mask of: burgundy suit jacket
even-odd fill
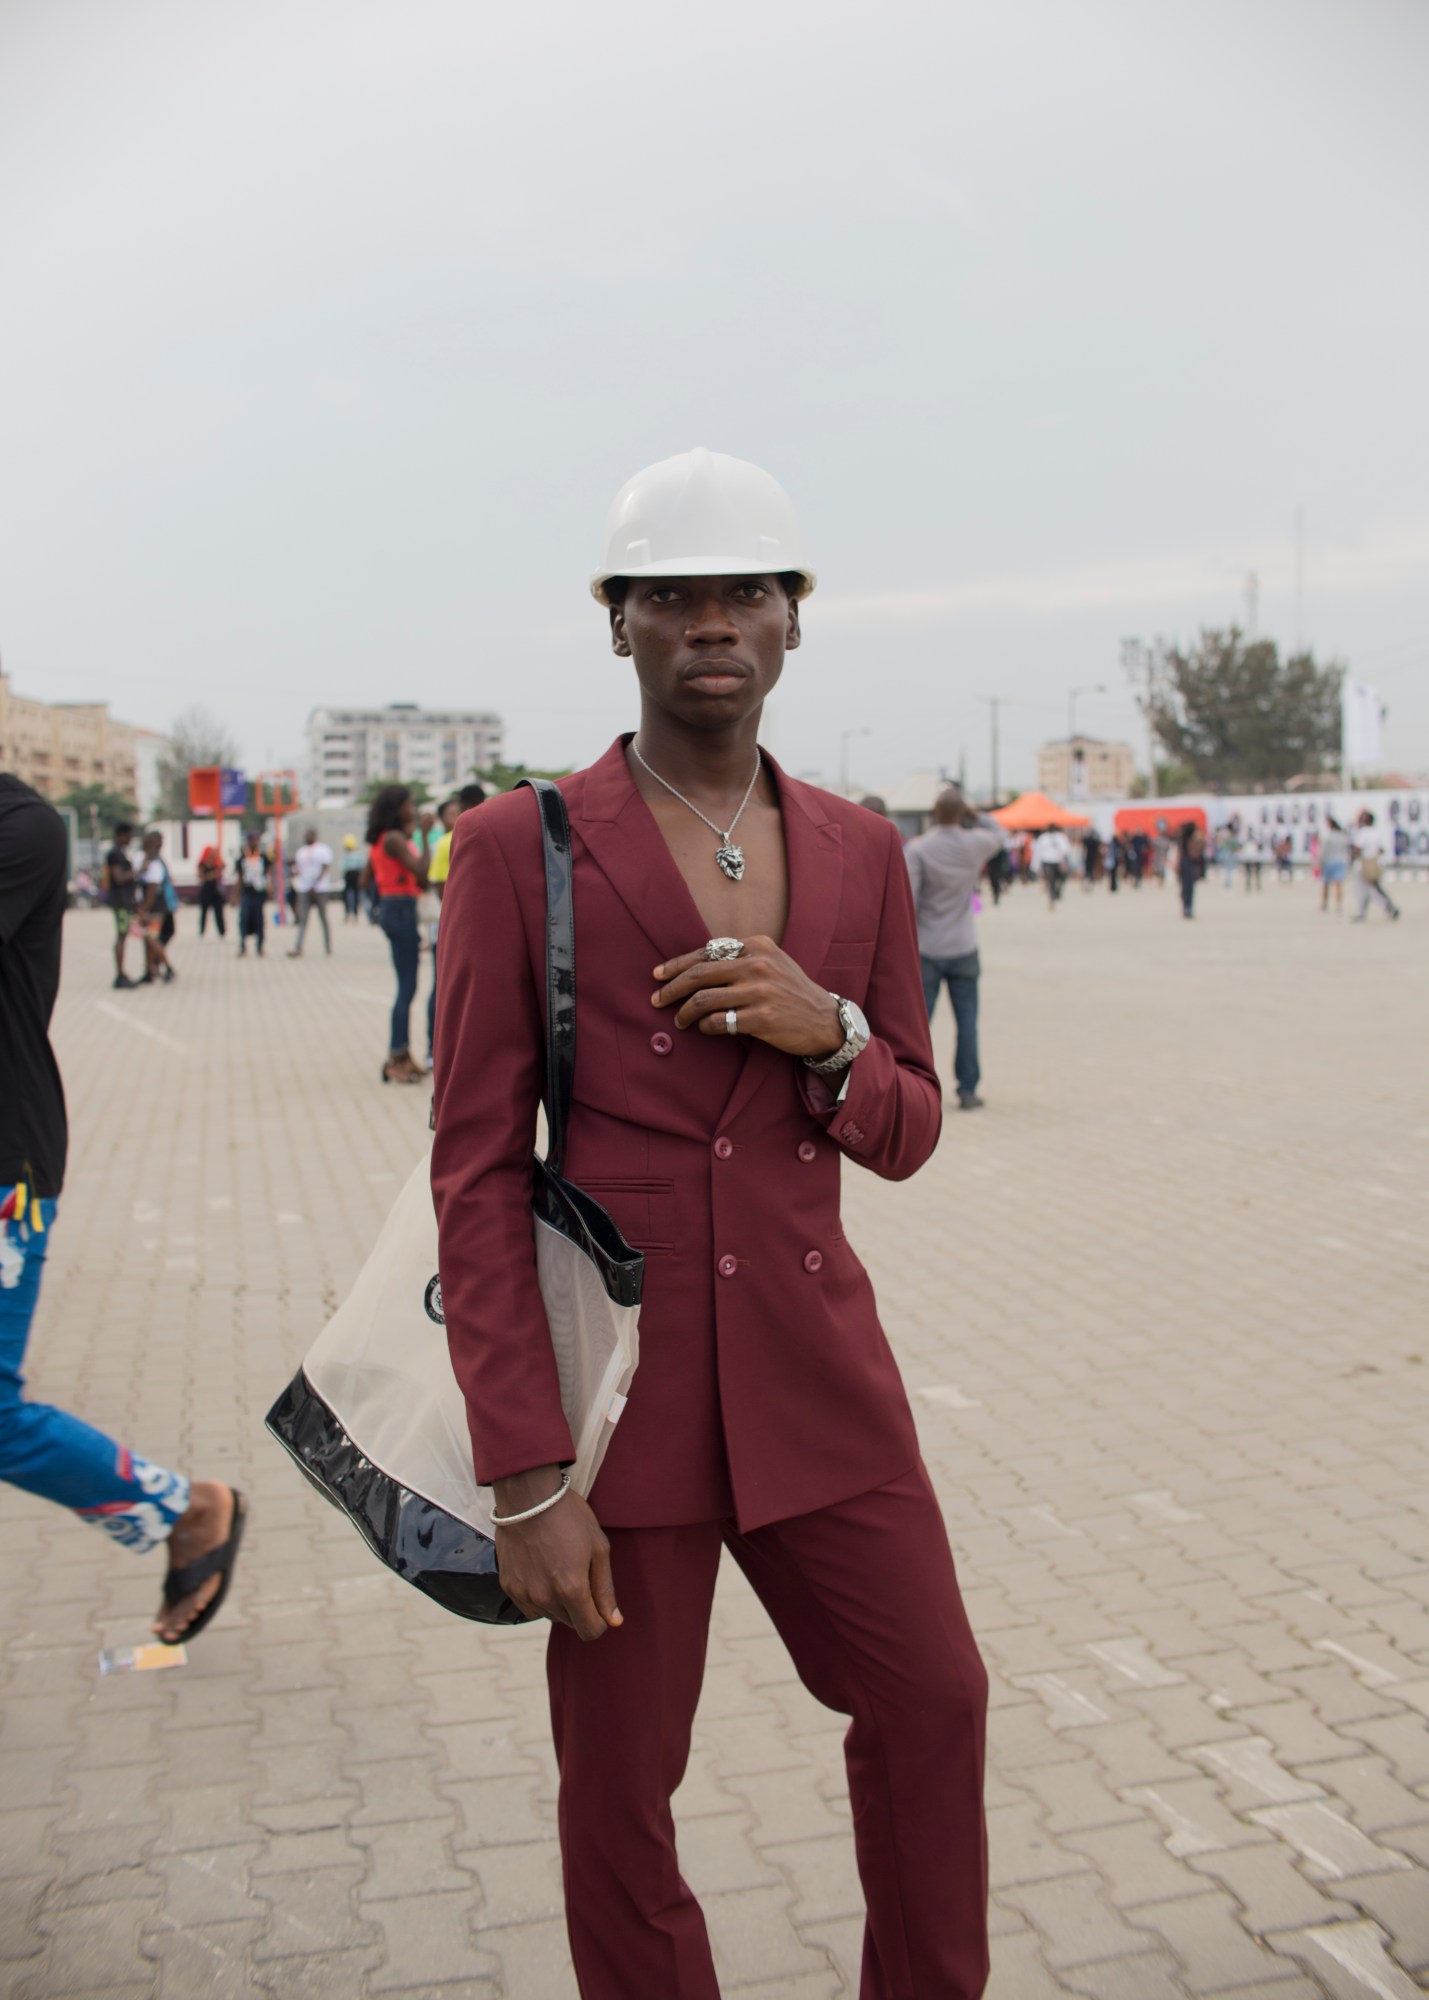
[[[561,782],[573,829],[577,999],[576,1069],[565,1173],[604,1205],[646,1262],[638,1373],[591,1498],[608,1526],[672,1525],[734,1517],[742,1531],[834,1503],[893,1480],[918,1458],[915,1428],[866,1273],[841,1229],[839,1199],[844,1158],[892,1180],[909,1176],[932,1154],[941,1124],[908,877],[895,828],[876,815],[788,777],[774,763],[787,848],[791,905],[783,948],[815,981],[865,1008],[873,1038],[853,1065],[843,1102],[801,1062],[759,1041],[682,1031],[650,1005],[654,965],[703,943],[707,929],[627,767],[622,738],[594,766]],[[482,1482],[572,1456],[536,1274],[529,1176],[544,1066],[544,876],[536,797],[526,787],[467,812],[458,822],[442,909],[436,1047],[436,1133],[432,1161],[445,1323]]]

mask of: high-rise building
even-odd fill
[[[469,779],[474,769],[486,769],[501,758],[505,728],[499,715],[488,711],[423,708],[414,703],[394,703],[374,708],[324,706],[312,710],[308,722],[309,767],[303,794],[313,806],[347,804],[357,799],[371,782],[424,784],[433,795],[453,791]]]
[[[136,731],[109,716],[107,703],[50,703],[17,694],[8,675],[0,669],[0,769],[13,773],[47,798],[58,800],[78,786],[99,784],[131,800],[136,796]]]

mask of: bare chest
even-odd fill
[[[740,882],[729,881],[714,859],[720,839],[675,800],[650,802],[651,809],[673,859],[682,876],[710,937],[765,935],[780,943],[787,923],[789,904],[788,871],[782,817],[777,804],[752,799],[733,836],[745,855],[745,872]]]

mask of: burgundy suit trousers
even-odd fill
[[[727,1546],[769,1612],[806,1687],[826,1706],[851,1718],[845,1744],[857,1859],[868,1908],[860,2000],[977,2000],[987,1979],[987,1866],[982,1790],[987,1679],[962,1606],[942,1515],[922,1465],[876,1491],[741,1535],[730,1522],[609,1530],[616,1595],[626,1623],[587,1645],[566,1626],[551,1631],[548,1670],[560,1786],[560,1829],[572,1955],[583,2000],[717,2000],[719,1990],[701,1910],[679,1872],[670,1799],[685,1772],[721,1546]]]

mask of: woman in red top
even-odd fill
[[[410,1012],[417,985],[419,950],[417,898],[427,883],[428,858],[412,844],[410,835],[417,816],[410,788],[394,784],[379,791],[371,803],[368,825],[369,865],[380,899],[378,919],[388,938],[397,977],[397,991],[391,1021],[389,1053],[382,1072],[382,1080],[415,1083],[423,1081],[428,1071],[414,1061],[410,1052]]]

